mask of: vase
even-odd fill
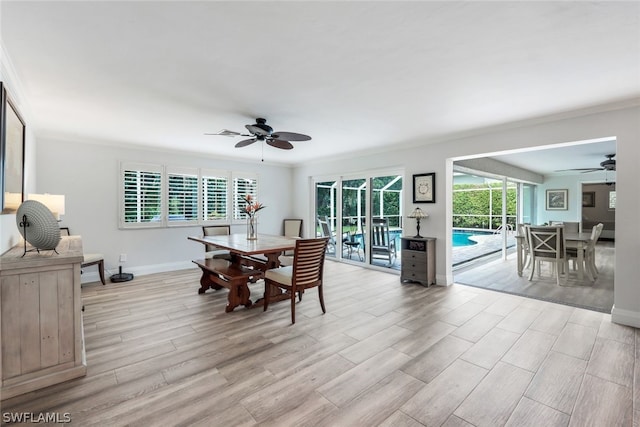
[[[247,240],[255,240],[258,238],[257,225],[258,223],[257,218],[254,214],[254,216],[248,216],[247,219]]]

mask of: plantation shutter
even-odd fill
[[[257,177],[246,174],[239,174],[233,177],[233,220],[242,220],[246,218],[246,214],[240,211],[245,206],[245,202],[243,200],[247,195],[251,195],[257,201]]]
[[[202,170],[201,174],[202,206],[202,215],[201,219],[204,221],[225,221],[229,219],[228,204],[228,188],[229,182],[228,173],[210,170]]]
[[[198,170],[191,168],[185,168],[167,167],[167,220],[168,224],[181,224],[198,221]]]
[[[157,165],[152,165],[127,163],[121,165],[121,173],[122,181],[120,203],[120,226],[124,228],[131,227],[157,226],[162,218],[162,167]]]

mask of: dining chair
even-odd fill
[[[549,225],[553,226],[557,226],[561,225],[564,226],[564,232],[567,233],[579,233],[580,231],[580,222],[564,221],[549,221]]]
[[[230,252],[219,247],[214,245],[206,244],[205,247],[205,259],[222,259],[231,260],[231,256]],[[202,228],[204,236],[211,236],[230,235],[230,225],[210,225],[208,226],[203,226]]]
[[[288,237],[297,238],[301,238],[302,234],[303,220],[301,219],[283,219],[283,236]],[[283,255],[293,255],[293,251],[286,251]]]
[[[517,224],[517,231],[519,236],[522,236],[523,241],[522,244],[523,260],[522,258],[524,269],[529,267],[531,261],[530,250],[530,244],[528,234],[525,228],[525,224],[519,223],[521,224]]]
[[[302,229],[303,219],[283,219],[283,236],[287,237],[296,238],[302,238]],[[293,264],[293,260],[294,250],[289,250],[283,252],[279,257],[280,265],[284,266],[288,266]]]
[[[97,265],[100,278],[103,285],[107,284],[105,283],[104,269],[104,258],[103,254],[93,253],[87,254],[83,253],[83,261],[81,264],[81,269],[95,265]],[[69,227],[60,227],[61,235],[64,236],[71,236]]]
[[[323,313],[326,313],[323,296],[323,270],[326,250],[329,240],[328,236],[319,238],[305,239],[297,239],[294,254],[293,265],[284,267],[266,270],[264,278],[265,285],[264,298],[264,312],[268,308],[272,286],[286,290],[290,297],[291,305],[291,322],[295,325],[295,298],[297,293],[300,302],[302,299],[302,294],[306,289],[317,287],[320,304]]]
[[[583,258],[584,264],[594,281],[597,277],[599,272],[595,263],[595,248],[603,228],[603,223],[598,224],[593,226],[588,244],[583,250]],[[572,261],[574,270],[576,269],[576,265],[578,258],[578,248],[567,248],[567,257]]]
[[[539,277],[541,273],[541,266],[540,261],[546,261],[553,262],[553,270],[556,276],[557,285],[560,285],[560,275],[568,270],[564,232],[564,226],[525,226],[529,239],[531,262],[531,271],[529,277],[529,281],[533,280],[534,272],[537,268]]]

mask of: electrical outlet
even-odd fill
[[[120,254],[119,261],[122,262],[126,262],[127,260],[127,254]]]

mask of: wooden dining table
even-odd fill
[[[582,232],[582,233],[564,233],[566,248],[575,248],[577,251],[577,270],[578,280],[584,280],[585,272],[589,280],[593,281],[594,279],[589,268],[585,269],[584,254],[585,250],[591,239],[591,233]],[[515,235],[517,251],[517,271],[519,276],[522,276],[524,257],[524,248],[525,236],[521,235]]]
[[[225,287],[229,289],[228,303],[226,309],[228,313],[240,304],[246,307],[260,305],[262,298],[251,302],[248,282],[262,278],[266,270],[279,267],[280,263],[279,258],[284,251],[291,251],[295,249],[296,243],[296,238],[282,236],[259,234],[257,239],[251,240],[247,239],[246,234],[232,234],[228,235],[200,236],[191,236],[187,239],[207,245],[214,245],[230,252],[231,260],[213,259],[194,260],[193,262],[200,267],[203,273],[200,282],[201,286],[198,292],[202,294],[209,288],[218,289]],[[278,289],[271,289],[270,300],[275,301],[289,298]]]

